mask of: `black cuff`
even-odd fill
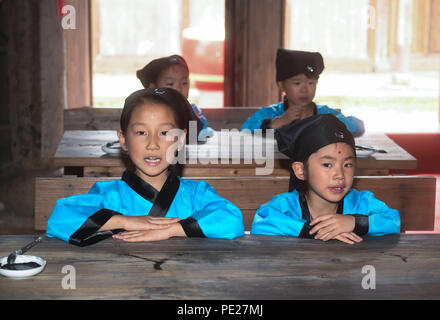
[[[200,227],[198,223],[194,218],[190,217],[183,220],[179,221],[187,237],[206,237]]]
[[[260,127],[263,130],[268,129],[272,129],[272,120],[274,119],[270,118],[266,118],[268,119],[264,119]]]
[[[304,222],[303,228],[301,230],[300,234],[297,236],[300,238],[314,239],[314,235],[312,234],[310,234],[310,232],[312,228],[309,223],[310,222],[306,222],[305,224]]]
[[[351,217],[352,215],[355,219],[355,227],[353,231],[353,232],[359,236],[362,236],[368,233],[369,229],[369,220],[367,215],[357,214],[352,214]]]
[[[120,215],[120,213],[107,209],[101,209],[89,217],[78,230],[73,233],[69,239],[69,243],[75,245],[82,247],[90,245],[110,237],[114,234],[121,232],[123,229],[110,230],[99,232],[98,231],[109,219],[115,215]]]

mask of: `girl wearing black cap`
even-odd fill
[[[253,131],[257,129],[278,129],[283,126],[312,115],[321,114],[333,114],[346,125],[348,129],[354,136],[361,136],[364,132],[364,126],[362,121],[352,116],[346,117],[340,112],[325,105],[316,105],[313,101],[319,76],[324,69],[324,63],[321,54],[317,52],[296,51],[279,48],[277,52],[276,63],[276,78],[277,84],[284,95],[284,101],[278,103],[267,107],[263,107],[248,119],[242,126],[242,130],[247,129]]]
[[[286,126],[276,131],[275,135],[280,151],[288,156],[292,162],[292,168],[289,192],[275,196],[267,203],[262,205],[257,209],[251,229],[251,234],[264,234],[290,236],[319,239],[324,241],[335,239],[351,244],[362,241],[361,235],[382,235],[400,232],[400,219],[398,211],[390,208],[386,204],[379,200],[369,191],[358,191],[352,188],[356,163],[355,145],[353,137],[344,124],[333,115],[326,114],[309,117]]]
[[[145,88],[157,88],[166,87],[175,89],[188,99],[190,86],[189,73],[189,68],[184,58],[179,55],[173,55],[164,57],[153,60],[144,67],[136,72],[137,77]],[[194,104],[190,104],[194,112],[200,119],[203,123],[203,129],[200,133],[199,138],[202,140],[213,136],[214,132],[212,128],[208,127],[206,118],[200,109]]]
[[[72,196],[58,201],[48,221],[47,236],[56,237],[75,245],[86,246],[112,236],[117,239],[128,241],[153,241],[167,239],[174,236],[226,238],[230,239],[244,235],[244,226],[241,211],[227,200],[218,196],[214,189],[205,182],[182,179],[175,172],[173,164],[177,152],[184,147],[192,111],[186,98],[174,89],[162,88],[158,89],[143,89],[135,92],[126,99],[120,120],[118,135],[122,148],[127,154],[131,163],[131,169],[124,172],[122,179],[95,183],[88,194]]]

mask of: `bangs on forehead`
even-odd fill
[[[178,127],[181,127],[179,123],[179,119],[180,119],[175,108],[168,103],[167,101],[156,96],[149,96],[151,97],[146,97],[142,98],[140,103],[134,108],[147,105],[145,106],[159,106],[163,107],[167,109],[172,112],[173,119],[169,119],[172,124]]]
[[[173,116],[173,120],[178,128],[183,129],[184,126],[181,119],[178,114],[176,109],[172,106],[171,106],[167,100],[163,98],[159,95],[151,95],[147,96],[140,96],[132,101],[127,105],[125,105],[120,119],[120,127],[123,133],[125,133],[127,129],[130,122],[132,122],[132,115],[135,109],[141,106],[146,105],[159,105],[168,108],[172,112]]]
[[[141,104],[158,103],[166,106],[170,108],[174,114],[177,126],[177,128],[184,130],[189,131],[190,122],[195,123],[195,126],[198,136],[203,127],[203,124],[199,117],[194,112],[193,108],[185,97],[175,89],[163,87],[161,88],[150,88],[138,90],[129,95],[125,100],[124,106],[121,114],[120,123],[120,128],[123,134],[125,133],[134,108]],[[187,143],[191,143],[194,141],[189,141],[189,135],[187,135]]]

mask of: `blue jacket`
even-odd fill
[[[283,101],[276,104],[266,107],[262,108],[246,120],[241,129],[242,131],[246,129],[253,131],[257,129],[261,129],[261,126],[264,120],[270,118],[278,117],[285,114],[284,103]],[[361,136],[365,131],[363,121],[352,116],[345,116],[339,111],[331,108],[326,105],[316,105],[318,114],[333,114],[348,127],[346,128],[355,136]]]
[[[311,230],[309,224],[311,220],[306,203],[304,206],[303,199],[296,189],[289,193],[283,193],[275,196],[267,203],[260,206],[257,210],[255,214],[251,229],[251,234],[259,234],[302,237],[309,237],[307,232]],[[395,233],[400,233],[400,217],[398,211],[390,208],[384,203],[376,198],[372,192],[368,191],[359,191],[352,189],[347,194],[339,205],[341,214],[355,215],[356,222],[355,233],[359,235],[367,234],[377,236]],[[362,231],[357,233],[356,230]]]
[[[203,127],[200,133],[199,134],[198,138],[203,141],[204,140],[213,136],[214,134],[214,130],[210,127],[208,125],[206,117],[203,114],[200,108],[196,107],[198,106],[194,104],[191,104],[191,106],[195,114],[199,117],[203,124]]]
[[[97,232],[113,215],[120,214],[130,216],[141,216],[146,215],[170,217],[178,217],[182,219],[180,222],[187,236],[193,236],[231,239],[244,235],[244,225],[240,209],[227,200],[219,196],[214,189],[205,182],[189,180],[174,176],[168,179],[160,193],[133,173],[126,171],[120,180],[96,182],[88,194],[75,195],[58,200],[47,224],[47,235],[81,246],[92,244],[123,230]]]

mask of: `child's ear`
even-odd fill
[[[305,181],[305,176],[304,163],[302,162],[293,162],[291,166],[292,166],[292,169],[296,177],[300,180]]]
[[[277,81],[277,85],[279,89],[281,92],[285,92],[283,82],[281,81]]]
[[[117,132],[118,137],[122,150],[126,152],[128,151],[128,148],[127,148],[124,134],[123,134],[121,129],[118,129]]]

